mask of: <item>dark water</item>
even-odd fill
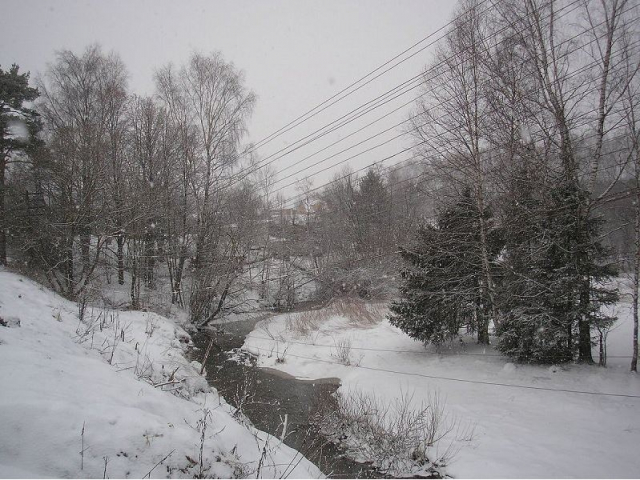
[[[242,404],[242,411],[255,427],[278,437],[282,435],[282,424],[287,414],[287,428],[284,443],[301,452],[328,476],[338,478],[370,478],[379,477],[372,468],[345,458],[339,448],[323,439],[312,419],[320,410],[331,407],[334,401],[332,395],[339,386],[336,379],[312,382],[302,381],[273,370],[257,368],[253,357],[237,350],[242,346],[245,336],[251,332],[257,320],[251,320],[224,324],[222,333],[213,334],[214,344],[206,364],[208,382],[218,390],[228,403],[236,407]],[[197,349],[190,354],[193,360],[202,361],[210,338],[209,334],[200,333],[192,336]]]

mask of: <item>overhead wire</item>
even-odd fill
[[[284,126],[255,143],[253,147],[248,150],[249,153],[287,132],[343,99],[354,93],[381,76],[400,65],[445,37],[442,36],[413,53],[375,76],[353,90],[348,92],[352,88],[371,76],[375,74],[419,45],[425,42],[455,23],[457,19],[453,19],[390,59],[350,84],[335,94],[301,115],[297,117]],[[486,3],[491,2],[493,7],[493,2],[503,0],[482,0],[476,5],[476,9]]]
[[[330,133],[345,125],[351,121],[358,118],[363,115],[367,113],[378,107],[375,107],[363,113],[362,113],[355,118],[349,119],[341,124],[333,128],[322,133],[318,136],[310,139],[302,145],[295,147],[289,146],[274,153],[272,156],[290,148],[292,149],[284,153],[278,157],[267,163],[263,165],[258,165],[254,171],[256,171],[265,166],[266,166],[283,157],[314,141],[328,133]],[[398,110],[401,106],[386,114],[380,117],[369,124],[363,127],[341,139],[304,158],[303,161],[321,152],[342,141],[356,133],[358,133],[367,127],[377,122]],[[559,18],[569,14],[576,10],[579,6],[579,1],[577,0],[564,6],[559,10],[555,12],[556,15],[563,10],[568,9],[569,10],[561,14]],[[422,81],[422,77],[424,76],[426,72],[423,73],[411,78],[402,84],[387,92],[381,96],[373,100],[374,101],[384,97],[387,94],[395,90],[408,82],[418,80]],[[295,144],[307,139],[314,134],[321,131],[327,127],[338,121],[346,117],[343,116],[327,125],[319,129],[294,143]],[[592,29],[588,29],[576,35],[570,39],[561,42],[562,44],[567,42],[582,34],[586,33]],[[497,35],[510,26],[505,26],[500,30],[492,34],[489,38]],[[409,92],[408,91],[403,92],[395,97],[388,100],[384,102],[385,104],[403,94]],[[275,173],[280,173],[285,170],[292,168],[293,165],[291,165]],[[444,60],[441,63],[454,57],[461,52],[456,52],[452,57]],[[416,100],[414,99],[409,102],[407,102],[402,106],[406,106]],[[418,84],[410,88],[411,91],[421,85]],[[594,26],[593,28],[599,27],[597,26],[604,24],[604,21],[599,24]],[[350,114],[356,111],[362,107],[358,107],[358,108],[351,111]],[[275,182],[278,183],[284,179],[279,179]],[[406,120],[396,125],[397,126],[407,121]],[[228,187],[236,183],[233,181]],[[583,45],[577,48],[584,48],[585,45]],[[425,92],[420,97],[425,95],[429,92]],[[268,157],[260,161],[264,162]],[[501,42],[498,42],[498,44],[505,40],[504,38]],[[589,44],[593,43],[593,39]],[[495,5],[491,6],[495,8]],[[436,68],[434,66],[430,68]],[[348,149],[353,148],[352,146]],[[337,154],[342,153],[341,151]],[[295,174],[300,173],[299,171]],[[307,178],[306,176],[303,180]],[[389,129],[384,130],[388,131]],[[290,184],[286,186],[290,186]],[[348,116],[349,114],[345,115]]]
[[[317,175],[326,171],[333,167],[346,163],[346,162],[392,142],[405,135],[401,133],[394,137],[358,153],[334,163],[330,167],[320,170],[293,182],[291,182],[273,191],[269,192],[270,195],[277,193],[299,182],[312,178]],[[382,134],[386,133],[392,129],[420,116],[420,114],[416,114],[398,123],[351,146],[303,168],[283,178],[277,180],[274,185],[281,181],[303,172],[309,169],[333,158]],[[583,72],[588,70],[599,63],[597,60],[581,67],[564,78],[564,80],[568,79]],[[404,149],[399,152],[382,160],[378,160],[369,164],[365,167],[375,166],[408,150]],[[584,47],[583,45],[574,49],[572,53]],[[424,126],[430,122],[426,122],[416,127]],[[279,173],[291,167],[287,167],[277,172]],[[635,42],[631,46],[637,46],[639,42]],[[571,41],[577,37],[573,37],[566,42]],[[445,103],[439,100],[438,105]],[[332,146],[341,141],[340,140],[329,146]],[[591,43],[598,39],[593,39]],[[324,150],[323,148],[316,153]],[[261,197],[264,198],[266,194]],[[289,200],[287,203],[291,203]]]
[[[409,372],[384,368],[370,367],[362,365],[351,365],[352,368],[360,369],[413,377],[461,383],[521,389],[562,393],[568,393],[586,395],[636,399],[640,399],[640,395],[618,393],[606,392],[599,392],[562,388],[554,388],[538,386],[517,384],[459,378],[413,372]],[[291,353],[287,353],[288,357],[298,358],[327,364],[340,365],[344,366],[341,362],[305,356]],[[252,346],[250,348],[266,352],[270,351],[260,347]]]

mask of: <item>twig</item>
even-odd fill
[[[157,466],[161,464],[172,455],[175,451],[175,449],[174,449],[157,463],[153,466],[151,470],[144,476],[143,475],[143,479],[146,478],[150,478],[150,476],[152,472]]]
[[[157,388],[157,387],[166,386],[164,385],[178,384],[183,382],[183,380],[175,380],[173,381],[169,381],[161,383],[155,384],[152,385]]]
[[[83,420],[83,426],[81,432],[81,453],[80,451],[81,457],[81,472],[84,468],[84,450],[85,452],[84,443],[85,423]]]
[[[256,479],[261,477],[261,471],[264,459],[266,458],[266,449],[267,443],[265,443],[264,447],[263,447],[260,459],[257,467],[256,478]]]
[[[284,418],[282,431],[280,439],[282,441],[284,441],[286,434],[288,423],[288,415],[289,414],[285,413]]]
[[[201,368],[200,373],[200,375],[203,375],[205,368],[205,366],[209,356],[214,343],[214,338],[215,337],[211,336],[210,341],[205,352],[204,358],[203,359]]]

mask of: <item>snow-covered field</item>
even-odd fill
[[[274,368],[303,379],[338,377],[341,381],[340,393],[347,394],[356,391],[370,393],[390,403],[402,393],[414,394],[414,401],[426,400],[437,391],[446,402],[446,412],[462,425],[475,424],[475,434],[472,442],[458,442],[462,448],[447,468],[447,473],[456,477],[489,478],[610,477],[637,477],[640,473],[640,377],[628,372],[631,352],[631,324],[629,304],[621,303],[618,308],[619,321],[609,335],[607,368],[572,365],[557,367],[515,365],[492,348],[480,347],[470,340],[464,343],[456,342],[439,352],[414,341],[384,320],[384,308],[373,308],[377,322],[353,321],[337,312],[308,318],[304,313],[286,314],[260,323],[247,339],[243,348],[259,355],[259,366]],[[343,357],[350,343],[348,365]]]
[[[0,477],[77,477],[153,478],[205,476],[226,478],[235,476],[290,477],[319,477],[322,473],[299,454],[273,437],[242,424],[232,417],[233,409],[211,389],[199,374],[198,365],[189,363],[184,356],[184,349],[190,340],[185,331],[172,320],[151,312],[115,311],[86,308],[84,322],[80,322],[77,306],[26,278],[0,268],[0,316],[5,324],[0,329]]]

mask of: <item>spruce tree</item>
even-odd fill
[[[618,297],[616,291],[603,284],[616,273],[612,263],[608,262],[611,252],[599,242],[602,220],[592,215],[579,216],[574,213],[587,203],[586,193],[567,182],[558,181],[548,192],[548,197],[542,198],[535,182],[523,178],[514,181],[511,201],[505,209],[506,248],[504,262],[504,286],[501,290],[500,305],[502,316],[497,332],[499,336],[498,350],[521,362],[546,363],[564,363],[574,359],[580,348],[580,324],[585,321],[588,327],[609,325],[616,319],[603,313],[601,307],[616,302]]]
[[[438,215],[436,225],[425,225],[420,229],[411,248],[401,248],[401,255],[407,265],[402,272],[401,299],[391,304],[390,322],[412,337],[424,342],[438,345],[458,335],[459,329],[465,325],[470,331],[478,332],[479,341],[488,331],[490,305],[482,282],[484,278],[480,261],[478,220],[479,213],[469,191],[466,191],[458,202]],[[492,247],[491,253],[493,260],[500,249],[500,239],[494,232],[491,238]],[[490,212],[484,212],[486,221],[491,217]]]
[[[520,362],[553,363],[566,362],[572,358],[572,324],[567,315],[567,286],[562,283],[568,277],[563,267],[566,263],[559,241],[562,237],[561,230],[565,228],[551,203],[541,195],[535,171],[529,168],[529,162],[523,162],[523,168],[514,176],[504,211],[505,247],[503,262],[504,284],[499,296],[499,304],[502,315],[497,330],[499,338],[497,349]]]

